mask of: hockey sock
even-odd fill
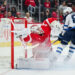
[[[53,52],[51,62],[53,63],[57,60],[59,56],[62,52],[63,50],[66,46],[67,45],[65,45],[60,44],[59,47],[58,46],[56,52]]]
[[[65,47],[67,46],[62,44],[58,47],[57,48],[56,52],[58,56],[59,55],[60,55]]]
[[[75,45],[72,43],[71,42],[69,49],[68,57],[69,56],[70,58],[73,54],[75,50]]]
[[[65,61],[69,61],[71,58],[75,50],[75,45],[71,43],[70,45],[68,54],[64,60]]]

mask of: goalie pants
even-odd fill
[[[67,43],[71,41],[75,46],[75,29],[71,29],[73,30],[66,31],[61,41],[61,44],[65,45],[69,44]]]

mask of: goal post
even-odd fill
[[[14,34],[15,33],[11,32],[11,68],[14,69]],[[14,29],[14,27],[12,23],[11,24],[11,31],[15,30]]]
[[[15,64],[15,58],[16,56],[15,55],[19,54],[17,52],[19,51],[15,51],[18,49],[15,50],[15,45],[19,44],[20,45],[21,45],[21,41],[17,38],[16,39],[14,33],[15,29],[17,32],[23,30],[21,29],[27,28],[27,20],[24,18],[1,18],[0,21],[0,64],[1,68],[6,67],[4,66],[9,67],[7,66],[11,67],[13,70],[15,67],[14,68]],[[8,65],[7,64],[8,62]]]
[[[16,29],[14,28],[15,27],[15,25],[22,24],[23,25],[23,27],[25,26],[25,28],[27,28],[27,20],[25,18],[14,18],[11,20],[12,22],[11,22],[11,68],[14,69],[14,32],[12,32],[12,31],[14,31],[14,30],[18,30],[18,27]],[[17,32],[19,32],[17,31]],[[26,57],[28,57],[26,56]],[[22,30],[22,29],[21,29]],[[26,54],[27,55],[27,54]]]

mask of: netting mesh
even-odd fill
[[[5,18],[1,18],[0,25],[0,68],[6,68],[4,67],[9,68],[7,67],[11,68],[11,62],[15,62],[14,65],[15,65],[17,61],[17,57],[18,58],[21,56],[25,57],[22,55],[24,55],[23,52],[24,54],[23,50],[24,50],[21,44],[21,41],[17,38],[14,36],[12,36],[14,40],[12,41],[14,42],[13,49],[14,53],[12,57],[14,60],[15,61],[12,61],[11,56],[12,52],[11,54],[11,46],[12,48],[11,43],[12,43],[11,36],[11,31],[12,33],[11,28],[11,24],[12,22],[15,24],[12,26],[16,26],[14,28],[16,29],[14,30],[18,30],[16,31],[21,30],[24,28],[25,24],[25,19],[14,19],[14,22],[11,20],[13,19]],[[15,51],[14,52],[14,50],[15,50]]]
[[[11,57],[11,52],[10,45],[11,47],[10,42],[10,38],[9,34],[10,36],[9,30],[10,32],[10,24],[9,19],[8,19],[4,18],[6,19],[1,19],[0,22],[0,68],[6,67],[10,67],[11,59],[10,55]]]

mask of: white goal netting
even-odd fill
[[[11,62],[11,58],[10,55],[11,57],[11,53],[10,40],[11,42],[10,36],[10,32],[9,31],[11,30],[10,26],[11,28],[10,24],[9,19],[0,19],[0,65],[3,69],[3,65],[5,67],[9,66],[7,67],[11,66],[9,65]]]

